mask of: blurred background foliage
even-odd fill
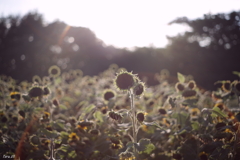
[[[60,21],[56,21],[47,24],[42,15],[36,12],[31,12],[22,17],[10,15],[10,16],[0,18],[0,74],[4,74],[12,77],[20,81],[25,80],[31,80],[34,75],[44,76],[48,74],[48,68],[53,65],[58,65],[63,71],[67,71],[71,69],[81,69],[85,75],[95,75],[107,69],[110,64],[114,63],[129,70],[139,74],[140,77],[147,76],[149,85],[155,85],[157,81],[154,77],[155,73],[159,73],[162,69],[166,69],[170,71],[171,75],[175,75],[178,72],[188,75],[192,75],[198,84],[203,88],[210,90],[214,90],[214,82],[221,80],[233,80],[237,78],[231,72],[240,70],[240,12],[225,13],[213,15],[208,14],[201,18],[192,20],[185,17],[177,18],[168,24],[170,25],[176,23],[190,26],[192,30],[174,37],[168,37],[170,44],[164,48],[147,47],[141,48],[136,48],[133,52],[125,48],[121,49],[110,46],[106,46],[102,40],[98,39],[92,31],[87,28],[70,26]],[[172,81],[177,81],[177,77],[172,77]]]

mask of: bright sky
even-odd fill
[[[203,17],[203,14],[210,13],[214,14],[217,13],[228,13],[232,11],[240,11],[240,0],[191,0],[0,0],[0,15],[19,14],[23,15],[30,11],[36,11],[44,15],[45,20],[51,22],[57,19],[70,25],[90,28],[96,35],[100,39],[104,41],[108,45],[113,45],[117,47],[126,47],[130,48],[136,46],[140,47],[152,45],[156,47],[164,47],[167,43],[166,35],[174,35],[187,29],[186,27],[179,25],[167,25],[168,23],[176,18],[185,16],[191,19]]]

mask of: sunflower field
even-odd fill
[[[240,84],[238,80],[232,82],[227,80],[215,82],[220,88],[215,91],[208,91],[201,89],[192,77],[178,73],[177,75],[178,82],[171,84],[168,80],[170,75],[166,70],[155,75],[159,85],[147,86],[147,79],[140,79],[137,74],[128,71],[124,68],[120,68],[115,64],[111,64],[108,69],[96,76],[84,75],[81,70],[72,70],[62,73],[58,66],[49,67],[49,75],[44,77],[34,76],[31,82],[25,81],[19,82],[8,76],[2,75],[0,77],[0,159],[31,160],[229,160],[239,160],[240,154],[240,112],[239,108]],[[239,72],[233,73],[240,76]]]

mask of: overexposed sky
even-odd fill
[[[203,17],[203,14],[210,13],[214,14],[219,13],[228,13],[232,11],[240,11],[240,0],[162,0],[0,0],[0,15],[19,14],[23,15],[30,11],[36,11],[44,15],[45,20],[51,22],[57,19],[70,25],[77,26],[88,27],[95,33],[98,38],[102,40],[108,45],[113,45],[117,47],[126,47],[130,48],[136,46],[140,47],[152,45],[156,47],[164,47],[167,43],[166,35],[174,35],[187,29],[185,26],[177,25],[167,25],[168,23],[176,18],[185,16],[191,19]]]

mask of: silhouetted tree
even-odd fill
[[[167,37],[171,42],[167,49],[170,54],[175,65],[175,67],[178,67],[181,72],[190,73],[194,75],[194,76],[201,84],[203,86],[210,88],[216,80],[237,79],[232,75],[232,71],[240,70],[240,64],[239,66],[240,58],[240,12],[233,12],[228,14],[218,14],[214,15],[210,14],[204,15],[203,19],[190,20],[184,17],[183,18],[179,18],[169,23],[171,24],[173,23],[186,24],[191,27],[192,31],[187,32],[183,35],[179,35],[176,37]]]

